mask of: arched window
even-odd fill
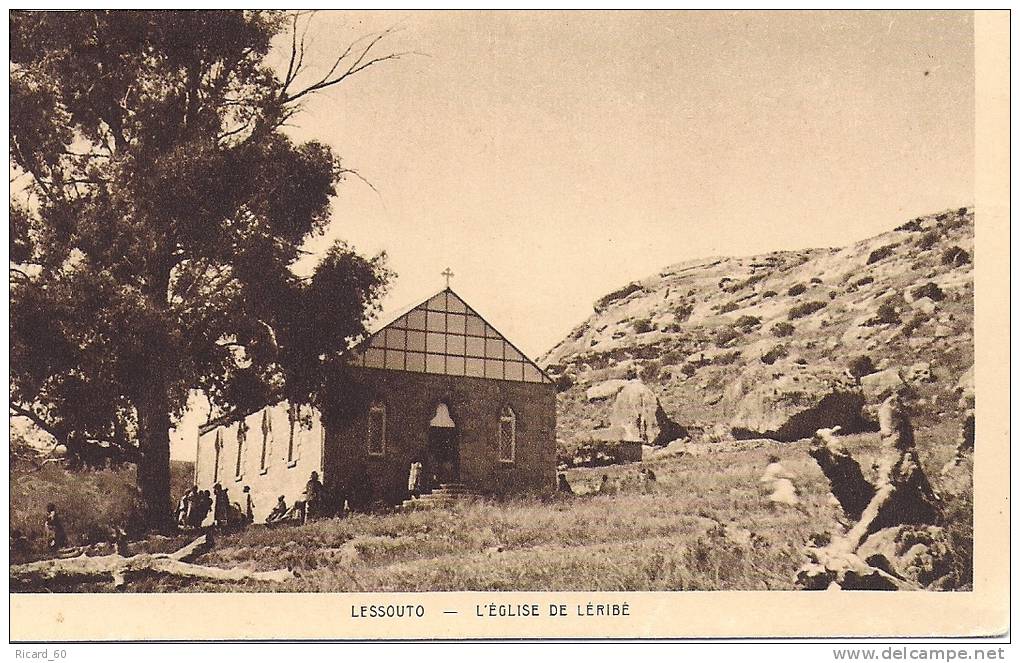
[[[368,452],[369,455],[383,455],[385,452],[386,430],[386,411],[385,404],[381,401],[376,401],[371,404],[369,412],[367,436]]]
[[[510,463],[514,462],[516,449],[516,416],[513,410],[509,406],[505,406],[501,412],[499,424],[498,441],[498,452],[500,461]]]
[[[246,443],[247,428],[246,423],[242,420],[238,426],[237,439],[237,449],[235,473],[235,477],[239,479],[243,476],[244,467],[243,464],[245,441]]]
[[[260,459],[260,469],[263,473],[267,471],[270,458],[271,460],[273,438],[272,431],[272,422],[268,408],[263,412],[262,425],[262,441]]]
[[[223,447],[223,440],[222,429],[217,429],[214,442],[214,456],[213,479],[213,483],[218,483],[219,479],[219,471],[221,458],[221,454]]]

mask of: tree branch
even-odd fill
[[[355,40],[338,56],[328,71],[316,82],[292,94],[287,92],[290,83],[296,78],[298,71],[293,72],[289,80],[282,90],[282,103],[287,104],[292,103],[309,94],[338,84],[348,78],[376,64],[389,60],[399,59],[408,55],[422,55],[413,51],[408,51],[393,53],[368,59],[370,52],[382,39],[395,32],[395,28],[388,28],[381,32]],[[335,75],[341,65],[352,53],[357,45],[366,39],[370,39],[368,43],[358,54],[342,73]]]
[[[67,435],[45,420],[31,409],[14,402],[9,402],[9,408],[14,416],[20,416],[28,419],[43,431],[49,434],[60,443],[67,445]]]

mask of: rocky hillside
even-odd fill
[[[820,426],[841,425],[847,432],[872,427],[875,404],[894,390],[909,393],[918,425],[958,425],[965,414],[958,395],[973,363],[973,208],[960,208],[911,220],[890,231],[844,248],[778,252],[746,258],[710,258],[672,265],[652,276],[609,293],[594,304],[594,314],[540,360],[560,382],[558,438],[565,447],[591,440],[640,440],[648,444],[665,444],[675,438],[767,438],[790,441],[809,436]]]

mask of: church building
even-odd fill
[[[262,522],[282,494],[289,505],[300,499],[311,472],[317,472],[330,497],[399,503],[408,497],[408,476],[411,463],[420,462],[428,485],[462,484],[469,490],[492,496],[552,492],[555,488],[556,388],[548,376],[448,287],[380,327],[351,352],[351,411],[337,424],[308,407],[293,407],[284,401],[226,425],[199,430],[195,470],[196,485],[205,490],[218,482],[228,489],[231,501],[243,503],[242,486],[250,486],[255,502],[255,522]]]

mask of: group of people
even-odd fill
[[[654,471],[648,468],[640,468],[637,476],[638,488],[641,493],[653,492],[657,483],[657,477]],[[602,474],[598,487],[583,494],[592,495],[605,495],[617,493],[619,489],[618,485],[610,479],[607,474]],[[559,473],[557,479],[557,493],[572,495],[576,494],[564,473]]]
[[[213,527],[221,528],[245,526],[254,522],[256,505],[250,487],[245,485],[242,490],[242,502],[231,502],[227,488],[216,482],[211,490],[199,490],[198,486],[193,486],[185,492],[178,504],[176,515],[178,526],[182,529],[199,529],[205,525],[211,513]],[[289,521],[303,522],[326,514],[324,487],[317,472],[312,472],[305,488],[303,499],[295,500],[293,506],[288,507],[285,496],[281,494],[266,519],[267,524]]]
[[[292,506],[288,507],[285,496],[281,495],[277,497],[277,502],[266,518],[266,524],[270,525],[283,522],[305,522],[328,514],[325,505],[326,499],[324,486],[318,477],[318,473],[313,471],[307,483],[301,500],[296,500]]]
[[[254,521],[254,503],[249,485],[243,487],[244,504],[231,503],[227,489],[216,482],[211,493],[207,490],[199,490],[197,486],[193,486],[184,493],[179,502],[176,513],[177,524],[180,529],[197,529],[203,527],[211,511],[213,516],[212,526],[219,528],[249,524]]]

